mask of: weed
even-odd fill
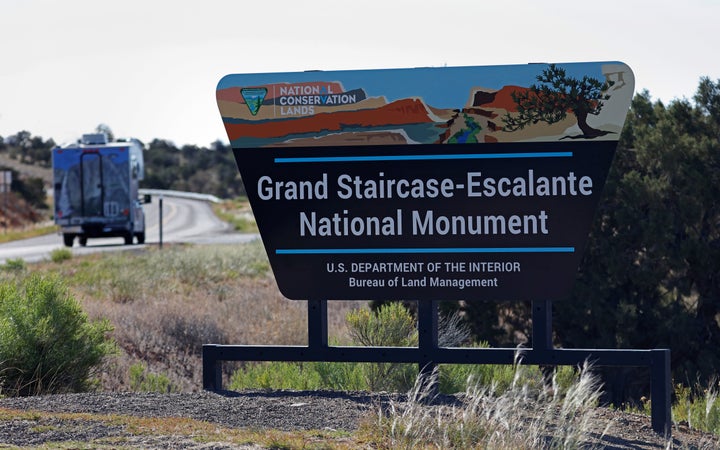
[[[686,422],[689,427],[720,435],[720,405],[717,401],[718,397],[718,381],[711,381],[705,389],[698,387],[694,389],[680,384],[675,385],[675,402],[673,410],[673,420],[676,422]],[[650,402],[647,402],[647,408],[650,408]]]
[[[417,346],[418,334],[415,319],[400,302],[392,302],[382,306],[376,311],[361,309],[349,312],[346,318],[348,324],[349,334],[355,345],[360,345],[368,347],[406,347]],[[417,369],[414,364],[388,363],[371,363],[362,366],[368,387],[372,391],[386,390],[395,392],[405,390],[412,385]]]
[[[1,268],[7,271],[17,272],[21,272],[26,270],[27,266],[24,260],[20,258],[15,259],[8,259]]]
[[[72,252],[70,249],[62,247],[64,248],[58,248],[51,251],[50,256],[51,261],[55,263],[61,263],[72,258]]]
[[[130,368],[130,387],[132,391],[139,392],[149,392],[170,393],[179,392],[179,388],[173,384],[167,376],[160,374],[147,373],[147,366],[141,363],[135,363]]]

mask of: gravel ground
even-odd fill
[[[295,430],[321,430],[326,429],[352,431],[357,429],[359,422],[370,410],[390,400],[389,395],[361,393],[276,391],[245,391],[214,393],[207,392],[172,394],[140,393],[102,393],[72,394],[0,399],[0,409],[101,414],[116,414],[145,417],[179,417],[193,419],[232,428]],[[39,414],[31,419],[13,419],[0,421],[0,448],[8,446],[33,447],[51,443],[62,448],[62,442],[104,442],[117,437],[124,447],[137,448],[257,448],[250,445],[240,446],[217,442],[200,444],[186,436],[151,436],[135,434],[124,425],[114,425],[106,421],[58,419]],[[720,448],[720,441],[682,426],[674,427],[672,444],[652,431],[649,417],[598,408],[596,426],[593,430],[594,444],[607,449],[637,450],[675,448],[680,449],[707,449]],[[613,423],[608,434],[602,436],[602,432],[609,421]],[[458,401],[453,397],[444,397],[441,401],[452,402]]]

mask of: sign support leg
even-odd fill
[[[431,301],[418,301],[418,346],[421,354],[421,358],[418,362],[419,368],[419,373],[423,384],[422,389],[429,394],[429,398],[435,397],[439,391],[438,379],[433,379],[433,372],[435,372],[438,366],[434,357],[438,350],[438,338],[439,334],[438,325],[438,302],[434,300]]]
[[[651,350],[651,421],[653,430],[660,434],[667,436],[671,435],[672,420],[671,415],[671,397],[672,393],[671,378],[670,349]]]
[[[549,300],[532,301],[532,345],[533,351],[547,351],[552,350],[553,346],[552,341],[552,302]]]
[[[553,350],[552,333],[552,301],[548,300],[537,300],[532,302],[532,349],[536,354],[551,355]],[[555,366],[543,365],[540,368],[543,374],[543,381],[546,386],[551,385]],[[542,358],[549,360],[550,356]]]
[[[208,345],[203,345],[202,353],[203,357],[202,369],[203,385],[203,389],[213,391],[218,391],[222,390],[222,362],[224,359],[222,354],[223,352],[221,347]]]
[[[311,300],[308,300],[308,347],[311,349],[319,349],[328,347],[328,332],[327,309],[327,300],[322,300],[315,299]]]

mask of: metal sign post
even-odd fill
[[[7,234],[9,218],[9,207],[8,198],[11,187],[12,181],[12,171],[6,170],[2,172],[2,190],[4,194],[4,218],[3,223],[4,233]]]
[[[158,201],[159,203],[159,249],[162,249],[163,245],[163,197],[161,194]]]

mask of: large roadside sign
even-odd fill
[[[280,291],[290,299],[561,300],[569,295],[635,87],[631,68],[620,62],[587,63],[256,74],[227,75],[219,82],[215,96]]]

